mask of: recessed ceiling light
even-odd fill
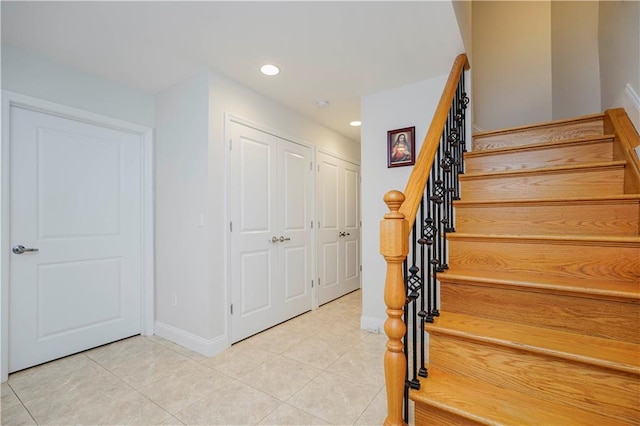
[[[358,127],[362,125],[361,121],[357,121],[357,120],[355,121],[351,121],[349,124],[354,127]]]
[[[325,100],[317,100],[316,103],[317,107],[322,108],[328,107],[329,105],[329,101]]]
[[[269,76],[273,76],[279,74],[280,70],[277,66],[270,64],[264,64],[260,69],[260,71],[264,74]]]

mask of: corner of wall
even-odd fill
[[[361,320],[361,329],[372,333],[379,334],[384,331],[384,324],[385,320],[377,318],[362,315]]]
[[[185,347],[207,357],[210,357],[222,352],[230,346],[228,339],[226,335],[219,336],[212,339],[205,339],[175,327],[156,321],[155,324],[155,334],[158,336]]]

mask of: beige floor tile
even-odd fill
[[[176,417],[186,424],[191,425],[249,425],[256,424],[272,412],[280,405],[280,401],[239,381],[234,381],[226,388],[214,392],[176,414]]]
[[[322,370],[310,366],[297,361],[281,357],[277,357],[263,364],[241,377],[240,380],[249,385],[257,389],[283,401],[286,400],[317,376]]]
[[[249,341],[245,341],[234,345],[225,351],[201,363],[226,375],[234,378],[238,378],[271,359],[273,359],[278,356],[271,352],[264,350],[253,345]]]
[[[384,388],[382,388],[361,416],[356,423],[356,425],[365,425],[378,426],[383,424],[387,415],[387,409],[386,392]]]
[[[145,338],[166,348],[170,349],[195,361],[200,362],[208,359],[208,358],[198,353],[180,345],[155,335],[149,336],[144,336]]]
[[[20,403],[9,406],[4,406],[4,401],[1,409],[0,422],[3,426],[36,425],[36,423],[30,415],[24,406]]]
[[[307,364],[320,369],[325,369],[348,351],[351,346],[350,344],[343,344],[333,343],[317,337],[313,337],[306,340],[284,352],[282,356]]]
[[[84,352],[90,358],[110,371],[123,364],[140,359],[154,353],[162,352],[165,348],[150,340],[141,336],[136,336],[122,340]]]
[[[339,345],[355,345],[358,341],[367,337],[369,333],[357,327],[352,327],[341,322],[338,322],[325,326],[318,335],[319,337]]]
[[[9,376],[9,383],[11,387],[23,403],[33,400],[53,395],[61,389],[70,386],[76,386],[80,383],[93,381],[95,377],[99,377],[102,374],[107,373],[106,370],[82,354],[78,354],[15,373]]]
[[[13,391],[7,382],[1,384],[1,391],[0,408],[7,408],[17,404],[22,404],[18,398]]]
[[[291,406],[285,403],[281,405],[258,424],[262,425],[285,426],[289,425],[294,426],[319,425],[328,425],[327,421],[323,420],[297,408]]]
[[[195,361],[163,347],[161,351],[155,351],[148,353],[141,357],[127,362],[116,367],[111,370],[114,374],[135,388],[139,389],[159,380],[175,378],[181,368],[197,364]]]
[[[137,394],[133,389],[121,380],[105,370],[101,370],[81,380],[74,380],[64,384],[64,386],[41,393],[37,398],[24,400],[24,404],[38,424],[49,423],[66,424],[70,422],[76,423],[80,421],[89,422],[93,419],[83,419],[84,411],[101,411],[104,402],[119,398],[123,395],[130,395]]]
[[[321,332],[326,325],[334,322],[327,322],[321,319],[314,313],[307,313],[307,314],[289,321],[285,324],[288,328],[288,330],[296,333],[305,337],[314,336]]]
[[[211,369],[201,365],[196,364],[187,366],[176,372],[175,377],[160,380],[140,389],[140,392],[164,409],[173,414],[174,414],[203,398],[215,391],[226,387],[230,385],[233,379],[223,375]]]
[[[104,425],[181,425],[180,421],[134,390],[130,390],[112,398],[108,398],[94,394],[93,400],[84,400],[72,405],[73,409],[68,409],[53,416],[44,421],[39,421],[38,424],[47,425],[97,424]]]
[[[328,367],[325,371],[330,372],[345,378],[354,382],[371,386],[379,389],[385,384],[384,369],[384,359],[376,353],[370,353],[355,349],[351,349],[339,359]]]
[[[354,424],[363,413],[377,394],[379,389],[353,382],[336,375],[327,372],[323,372],[287,401],[288,404],[301,409],[311,414],[334,424]]]
[[[279,354],[298,344],[307,337],[298,326],[288,323],[283,324],[265,331],[249,338],[246,342],[267,351]]]
[[[388,337],[383,333],[377,334],[373,333],[369,333],[368,336],[359,342],[365,347],[367,351],[372,353],[376,353],[383,356],[386,350],[386,346],[388,341]]]

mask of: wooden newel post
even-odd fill
[[[385,193],[384,200],[390,210],[380,224],[380,252],[384,257],[387,263],[387,268],[384,297],[387,308],[386,312],[388,317],[384,327],[388,339],[384,362],[388,409],[385,425],[405,425],[402,414],[404,387],[405,389],[406,360],[401,339],[406,333],[406,326],[402,319],[406,296],[406,292],[403,280],[402,265],[408,253],[407,222],[404,215],[398,211],[405,198],[404,194],[396,190]]]

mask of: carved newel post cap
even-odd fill
[[[403,193],[399,191],[395,190],[391,190],[384,194],[383,199],[393,216],[396,214],[392,214],[397,212],[404,201],[405,197]]]

